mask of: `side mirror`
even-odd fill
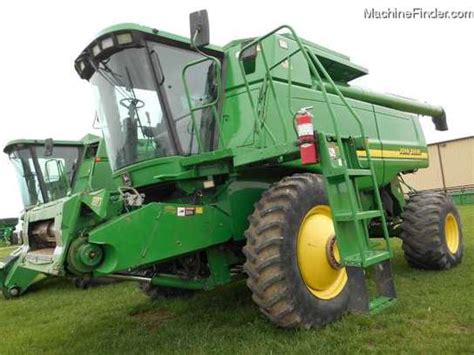
[[[241,53],[240,58],[242,61],[245,73],[246,74],[250,74],[255,72],[256,68],[256,59],[258,52],[258,47],[259,46],[255,45],[246,49]],[[244,47],[245,43],[243,43]]]
[[[209,24],[207,10],[200,10],[190,14],[190,28],[191,42],[193,46],[197,48],[208,45],[210,43],[209,36]]]
[[[53,153],[53,139],[51,138],[49,138],[45,140],[44,149],[45,149],[44,154],[46,156],[51,156]]]

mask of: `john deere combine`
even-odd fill
[[[3,242],[5,245],[18,244],[19,240],[18,235],[15,231],[16,227],[18,223],[18,218],[2,218],[4,219],[0,219],[0,242]]]
[[[310,327],[325,324],[350,311],[380,310],[396,298],[390,263],[392,252],[389,237],[401,237],[406,257],[411,266],[428,269],[447,269],[460,263],[463,251],[461,222],[454,204],[444,194],[414,194],[406,201],[401,189],[401,175],[428,166],[427,148],[417,115],[431,116],[438,131],[447,129],[445,113],[441,107],[349,86],[350,81],[368,73],[345,56],[298,37],[292,28],[284,25],[261,37],[234,41],[223,47],[210,45],[206,11],[191,14],[191,40],[158,30],[133,24],[122,24],[105,29],[79,56],[74,65],[80,77],[90,82],[97,98],[97,108],[117,189],[67,197],[51,214],[37,214],[36,223],[54,223],[55,231],[51,240],[58,262],[48,272],[137,280],[149,295],[179,290],[207,290],[246,276],[256,304],[271,321],[282,327]],[[16,276],[13,263],[3,285],[6,295],[23,294],[28,283],[22,275]],[[367,268],[372,268],[378,295],[369,298],[365,277]]]
[[[82,198],[81,193],[106,188],[114,188],[111,172],[103,142],[99,137],[88,135],[80,141],[26,140],[16,140],[7,144],[4,151],[9,157],[16,169],[25,210],[22,215],[24,244],[13,252],[6,260],[0,262],[0,280],[5,297],[19,296],[19,289],[24,291],[41,274],[57,276],[64,275],[61,268],[64,244],[56,239],[59,229],[62,236],[66,236],[69,220],[75,217],[63,212],[63,207],[75,204]],[[8,285],[15,285],[8,294]],[[78,283],[83,283],[82,279],[78,278]]]

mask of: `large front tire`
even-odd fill
[[[314,174],[296,174],[277,183],[264,192],[250,219],[250,225],[246,233],[247,243],[243,250],[247,259],[244,268],[248,276],[247,285],[252,291],[254,300],[262,312],[276,325],[286,328],[300,327],[307,328],[324,325],[340,317],[347,311],[349,299],[348,279],[345,269],[340,266],[339,254],[335,242],[333,225],[322,178]]]
[[[404,212],[402,214],[403,221],[401,225],[402,232],[401,235],[405,257],[410,266],[415,268],[435,270],[449,269],[459,264],[462,260],[464,246],[463,245],[462,225],[458,211],[452,200],[446,194],[437,192],[424,192],[415,194],[410,197]]]

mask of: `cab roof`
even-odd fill
[[[328,72],[335,81],[348,83],[348,82],[369,73],[367,69],[352,62],[348,56],[301,38],[302,43],[311,48],[316,56],[320,59],[322,63]],[[106,28],[98,33],[95,39],[101,38],[109,33],[124,31],[138,31],[152,35],[183,43],[187,45],[191,45],[190,39],[179,35],[174,34],[154,28],[141,25],[134,23],[121,23]],[[224,52],[235,45],[250,40],[248,39],[238,39],[234,40],[222,47],[211,44],[203,48],[213,51]],[[292,34],[280,34],[289,39],[293,39]]]
[[[44,145],[47,141],[47,139],[18,139],[10,141],[6,144],[3,150],[4,153],[9,154],[15,148],[21,148],[25,146],[40,146]],[[99,142],[101,138],[92,134],[88,134],[79,140],[53,140],[53,146],[81,146],[92,143]]]
[[[173,34],[165,31],[150,27],[141,25],[134,23],[120,23],[108,27],[99,32],[96,37],[97,38],[101,37],[109,33],[121,31],[138,31],[150,34],[155,36],[162,37],[175,41],[181,42],[186,44],[191,45],[190,39],[182,36]],[[224,51],[222,47],[211,44],[203,47],[211,50],[223,52]]]

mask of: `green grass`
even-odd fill
[[[16,246],[9,246],[4,245],[0,246],[0,258],[2,258],[8,255],[18,247]]]
[[[272,326],[256,309],[244,282],[197,295],[188,300],[162,300],[151,302],[137,290],[133,283],[121,283],[84,291],[75,289],[68,281],[50,279],[36,286],[22,298],[11,301],[0,300],[0,353],[92,353],[96,354],[121,353],[294,353],[351,353],[356,352],[427,353],[474,353],[474,207],[460,207],[464,223],[465,253],[463,263],[451,271],[429,272],[410,269],[404,261],[399,242],[394,240],[396,255],[393,262],[399,300],[396,305],[374,316],[350,315],[322,329],[311,330],[285,331]]]

